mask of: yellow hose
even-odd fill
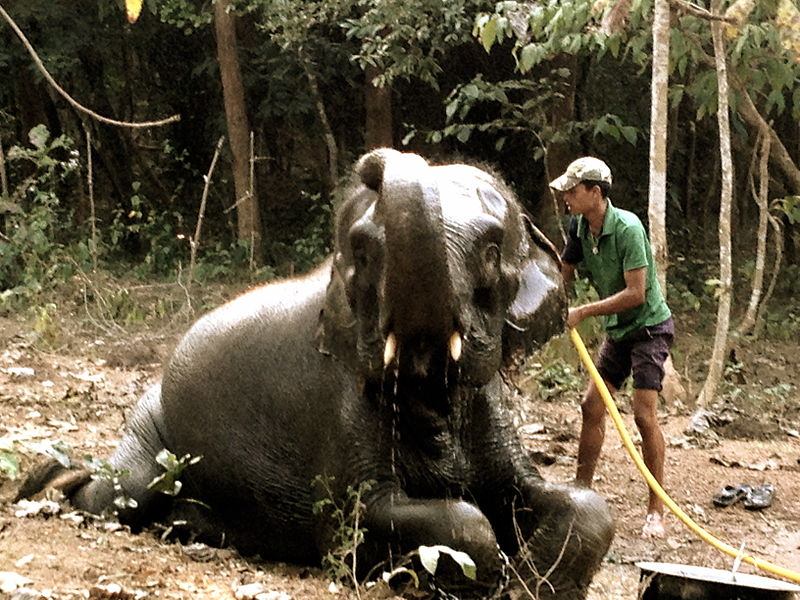
[[[671,499],[649,470],[634,445],[611,395],[604,381],[597,370],[577,330],[573,328],[569,330],[571,339],[597,388],[600,392],[607,409],[628,452],[649,486],[661,499],[671,512],[699,537],[717,549],[731,556],[765,571],[796,581],[800,582],[800,573],[769,562],[748,554],[743,554],[741,550],[723,542],[708,532],[699,525]]]

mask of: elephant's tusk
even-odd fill
[[[389,333],[386,339],[383,358],[384,362],[384,367],[388,367],[389,364],[394,360],[396,349],[396,338],[394,333]]]
[[[458,362],[461,356],[462,350],[462,340],[461,336],[458,332],[454,332],[451,336],[449,342],[449,349],[450,355],[454,362]]]

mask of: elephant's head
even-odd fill
[[[358,184],[337,212],[332,274],[321,319],[320,349],[346,362],[368,380],[379,381],[386,369],[415,378],[452,377],[471,385],[485,385],[501,368],[564,329],[566,302],[555,249],[532,224],[508,188],[498,178],[480,169],[462,164],[432,166],[419,156],[382,148],[363,156],[357,164]]]

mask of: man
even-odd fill
[[[664,439],[657,420],[658,395],[662,388],[664,365],[673,341],[674,329],[672,317],[659,285],[650,244],[642,223],[633,213],[614,207],[608,197],[612,182],[611,170],[603,161],[593,157],[582,157],[571,163],[565,173],[550,183],[551,187],[561,192],[568,211],[572,216],[567,243],[562,254],[562,273],[567,283],[571,282],[577,264],[583,264],[601,299],[569,309],[567,323],[571,329],[588,317],[603,316],[607,335],[599,351],[597,368],[613,395],[629,375],[633,374],[633,405],[635,422],[641,435],[643,460],[656,480],[662,483],[664,474]],[[582,425],[579,443],[576,481],[590,487],[602,447],[605,430],[605,407],[598,389],[591,380],[582,402]],[[663,502],[651,489],[643,532],[644,537],[664,537]]]

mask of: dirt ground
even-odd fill
[[[703,527],[732,546],[789,569],[800,571],[800,371],[796,343],[757,342],[740,345],[723,389],[728,400],[718,408],[712,434],[693,441],[684,434],[693,410],[677,400],[662,405],[661,418],[667,440],[667,489],[676,503]],[[319,570],[241,558],[234,550],[181,545],[161,540],[157,529],[134,536],[114,522],[94,522],[63,508],[61,514],[24,516],[22,508],[7,501],[18,482],[4,478],[0,470],[0,598],[104,598],[189,598],[330,599],[355,597],[351,589],[332,586]],[[107,458],[119,439],[125,414],[146,387],[160,376],[160,365],[189,321],[174,322],[168,327],[112,332],[90,327],[79,318],[59,324],[50,349],[40,339],[48,328],[35,334],[28,316],[0,316],[0,440],[14,441],[13,454],[20,459],[23,478],[35,455],[29,449],[38,443],[59,441],[69,446],[73,457]],[[589,594],[590,599],[637,599],[638,561],[672,562],[730,570],[735,560],[709,546],[669,514],[667,539],[652,541],[640,538],[645,503],[645,486],[610,424],[595,487],[610,503],[617,521],[617,535]],[[544,401],[529,376],[521,380],[529,396],[520,408],[521,434],[546,478],[565,482],[573,478],[579,421],[577,388]],[[777,490],[773,506],[762,511],[747,511],[741,505],[715,509],[710,497],[726,484],[771,482]],[[676,346],[676,364],[692,397],[697,394],[709,349],[689,333]],[[636,430],[624,396],[619,403],[630,432]],[[767,575],[744,563],[740,572]]]

